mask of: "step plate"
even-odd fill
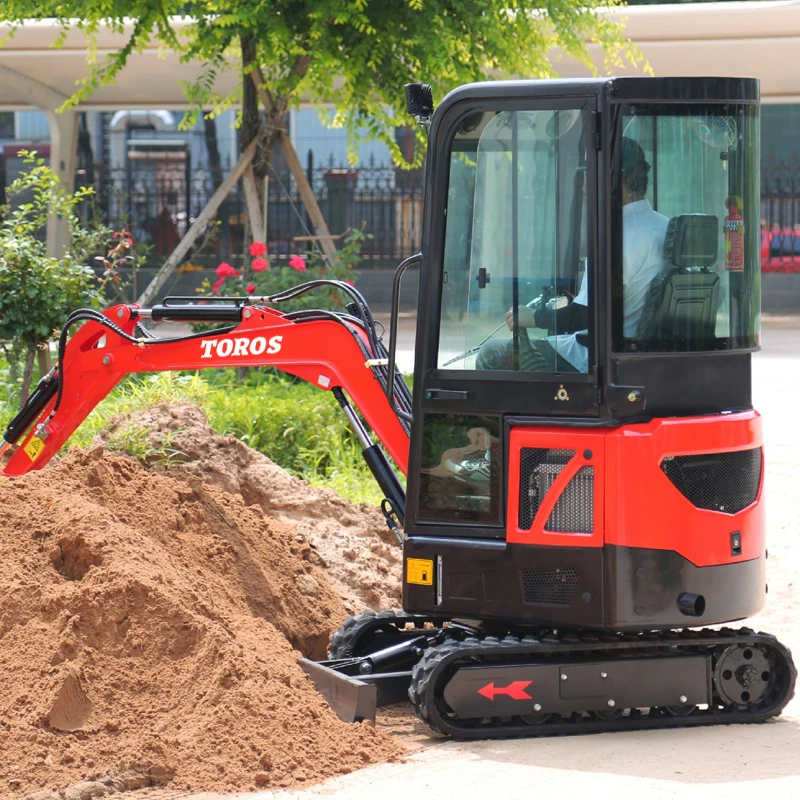
[[[460,668],[444,688],[444,700],[453,712],[462,719],[555,713],[562,715],[585,711],[609,711],[633,708],[668,707],[688,707],[711,703],[711,662],[709,657],[698,655],[640,659],[627,659],[560,664],[555,663],[508,666],[473,666]]]

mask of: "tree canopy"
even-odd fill
[[[74,27],[88,33],[87,74],[68,103],[87,99],[98,85],[112,81],[131,55],[154,40],[178,52],[183,60],[200,62],[204,67],[200,79],[185,88],[188,103],[195,112],[217,113],[224,108],[256,102],[246,75],[258,66],[271,105],[270,124],[279,126],[286,111],[302,97],[334,107],[330,123],[348,129],[351,152],[355,152],[357,129],[385,141],[398,161],[403,159],[393,135],[394,126],[407,124],[402,86],[409,81],[431,82],[438,97],[458,85],[491,77],[547,77],[554,72],[547,55],[556,49],[591,66],[586,43],[601,44],[609,67],[642,60],[639,52],[625,40],[620,26],[606,12],[618,0],[547,0],[510,4],[505,0],[223,0],[7,0],[0,8],[0,21],[18,27],[27,19],[54,18],[60,30],[59,41]],[[127,36],[126,44],[117,52],[98,59],[91,37],[104,25]],[[229,69],[239,70],[244,78],[231,96],[219,97],[213,91],[215,75]],[[176,15],[190,21],[178,31],[173,24]]]

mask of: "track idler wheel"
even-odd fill
[[[723,704],[736,706],[742,708],[756,706],[766,697],[768,698],[773,684],[773,667],[769,656],[760,647],[746,644],[737,644],[727,648],[718,659],[715,671],[715,683],[717,692]]]

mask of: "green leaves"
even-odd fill
[[[622,28],[605,12],[619,0],[545,0],[509,3],[505,0],[235,0],[132,0],[123,4],[100,0],[35,1],[7,0],[0,8],[0,21],[15,26],[27,18],[53,17],[63,32],[74,26],[88,33],[87,73],[67,106],[87,98],[100,85],[110,83],[133,54],[155,40],[179,53],[182,61],[197,61],[205,65],[197,81],[183,87],[194,114],[187,115],[186,122],[211,109],[213,114],[241,101],[241,86],[227,97],[215,91],[215,80],[220,71],[242,63],[237,43],[245,35],[257,42],[257,61],[265,77],[265,87],[280,106],[294,107],[302,100],[336,107],[335,121],[349,129],[351,159],[355,159],[359,135],[383,139],[399,164],[418,166],[423,156],[420,145],[409,161],[395,143],[394,128],[409,123],[404,104],[402,84],[418,80],[432,83],[438,99],[459,84],[504,77],[541,78],[556,73],[550,55],[575,58],[595,70],[587,49],[590,42],[602,45],[607,71],[626,63],[646,66],[640,52],[622,35]],[[102,23],[127,36],[124,47],[98,60],[95,36]],[[176,32],[171,21],[176,16],[191,17],[192,23]],[[299,58],[310,60],[302,75],[293,68]]]
[[[91,190],[82,189],[73,194],[65,192],[56,174],[34,153],[22,154],[29,169],[21,174],[6,191],[10,199],[17,202],[0,210],[2,221],[0,225],[0,341],[11,342],[12,350],[18,352],[46,341],[61,327],[70,311],[82,306],[98,306],[101,301],[99,286],[93,270],[85,262],[89,254],[102,248],[108,233],[105,229],[84,227],[76,215],[76,206],[90,194]],[[48,254],[44,240],[44,230],[48,216],[52,214],[65,218],[70,231],[70,246],[62,258],[56,259]]]

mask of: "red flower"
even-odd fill
[[[253,294],[256,290],[256,288],[255,284],[251,283],[246,288],[246,292],[249,294]]]
[[[251,256],[264,256],[267,252],[267,247],[265,243],[259,242],[253,242],[250,246],[249,251]]]
[[[288,265],[298,271],[304,271],[307,267],[306,261],[302,257],[295,255],[289,260]]]
[[[215,271],[217,276],[222,279],[229,277],[234,277],[239,275],[239,272],[233,268],[230,264],[226,262],[222,262]]]
[[[355,286],[355,282],[349,279],[345,279],[344,281],[347,285],[351,286]]]
[[[212,290],[214,294],[219,294],[219,291],[225,281],[225,277],[220,277],[214,284]]]
[[[261,258],[254,258],[251,264],[252,270],[256,272],[260,272],[265,270],[269,268],[269,264],[265,259]]]

